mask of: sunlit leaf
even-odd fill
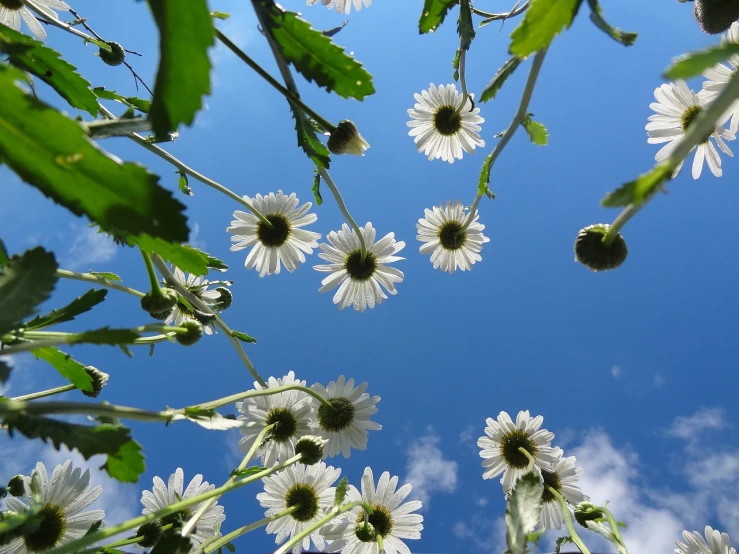
[[[571,25],[581,5],[583,0],[531,0],[530,5],[523,18],[511,35],[512,40],[509,49],[511,54],[523,58],[548,46],[557,34]]]
[[[423,9],[419,24],[419,30],[421,34],[427,33],[435,31],[444,20],[450,8],[457,4],[457,0],[425,0]]]
[[[615,191],[609,194],[601,201],[601,205],[605,207],[621,207],[632,203],[636,204],[640,203],[660,188],[671,178],[672,170],[667,164],[662,163],[655,166],[648,172],[641,175],[636,179],[625,184]]]
[[[460,47],[464,50],[469,50],[471,44],[476,34],[472,18],[472,11],[471,0],[460,0],[460,11],[457,28],[461,41]]]
[[[108,292],[106,289],[92,289],[62,308],[53,310],[48,314],[41,316],[35,318],[24,325],[25,330],[39,329],[75,319],[75,317],[90,310],[95,306],[103,302]]]
[[[739,54],[739,44],[735,43],[727,42],[719,46],[715,46],[699,51],[686,54],[676,59],[663,75],[664,78],[673,80],[682,79],[688,79],[699,75],[706,70],[728,59],[730,56]]]
[[[503,66],[499,69],[480,95],[479,102],[485,102],[494,98],[497,93],[502,87],[505,82],[513,73],[522,61],[519,57],[515,56],[505,62]]]
[[[590,19],[597,27],[619,43],[625,46],[629,46],[633,45],[637,37],[637,33],[627,32],[612,26],[602,17],[602,10],[599,5],[598,0],[588,0],[591,10]]]
[[[541,123],[530,118],[534,114],[528,114],[522,123],[522,124],[527,133],[530,141],[537,146],[545,146],[547,143],[549,134],[547,128]]]
[[[93,392],[93,384],[92,379],[88,373],[84,369],[85,366],[76,360],[70,355],[54,347],[50,346],[48,347],[38,348],[30,352],[36,357],[46,362],[57,370],[60,375],[72,383],[76,388],[88,392]]]

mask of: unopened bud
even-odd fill
[[[125,59],[125,51],[121,45],[116,42],[110,41],[105,43],[111,48],[110,52],[101,47],[98,52],[99,56],[103,62],[110,66],[117,66],[122,64]]]
[[[694,5],[694,13],[701,30],[708,34],[718,34],[728,29],[733,22],[739,19],[739,1],[735,0],[695,0]]]
[[[84,395],[95,399],[100,393],[102,389],[106,384],[109,378],[109,375],[99,370],[93,366],[87,366],[83,368],[87,374],[92,378],[92,391],[81,391]]]
[[[227,309],[231,306],[233,299],[233,294],[229,289],[225,287],[219,286],[214,289],[219,292],[220,295],[213,307],[219,311],[223,311]]]
[[[203,325],[197,320],[192,319],[184,322],[179,326],[186,329],[187,333],[177,333],[175,336],[177,342],[185,346],[189,346],[195,344],[203,336]]]
[[[313,465],[319,462],[323,457],[324,452],[323,447],[324,442],[321,438],[314,436],[308,435],[300,438],[295,445],[295,454],[303,454],[300,462],[306,465]]]
[[[335,154],[351,154],[359,156],[363,156],[365,151],[370,147],[369,143],[363,138],[352,121],[343,119],[330,135],[327,145],[330,151]]]
[[[160,320],[164,320],[169,316],[177,302],[178,298],[177,292],[169,288],[161,288],[159,292],[150,292],[141,298],[141,307],[154,318]]]
[[[577,261],[594,271],[603,271],[615,269],[623,263],[627,256],[628,250],[625,242],[621,234],[617,233],[612,243],[608,246],[603,242],[603,238],[608,232],[610,225],[606,224],[596,224],[584,228],[579,232],[575,244],[575,253]]]
[[[576,521],[583,527],[588,528],[587,521],[595,521],[605,517],[605,515],[601,508],[592,503],[587,501],[584,501],[577,504],[574,511]]]
[[[152,547],[158,542],[162,534],[162,525],[159,521],[155,520],[144,524],[139,528],[136,534],[137,537],[143,537],[143,539],[137,543],[138,545],[145,548]]]
[[[14,497],[21,497],[25,495],[25,477],[21,475],[16,475],[8,481],[7,487],[7,491]]]

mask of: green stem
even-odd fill
[[[467,232],[466,231],[474,220],[477,209],[480,201],[484,194],[478,190],[470,209],[468,215],[459,231],[458,230],[457,235]]]
[[[527,467],[527,473],[533,471],[536,461],[533,455],[529,452],[523,447],[519,447],[518,449],[521,453],[525,455],[529,461],[529,465]]]
[[[618,525],[615,519],[610,511],[604,506],[600,507],[600,509],[605,515],[608,522],[612,530],[613,535],[624,549],[625,551],[625,544],[621,536]]]
[[[90,548],[77,553],[78,554],[93,554],[99,552],[104,552],[104,549],[121,547],[139,543],[146,537],[142,536],[136,536],[114,542],[101,546]],[[162,531],[166,531],[170,529],[173,524],[169,524],[162,526]]]
[[[261,527],[273,521],[289,515],[300,507],[298,504],[285,509],[277,514],[263,518],[263,519],[248,525],[239,528],[211,543],[207,545],[204,549],[205,554],[215,551],[224,546],[232,540],[253,530]]]
[[[528,9],[529,5],[528,1],[521,6],[512,8],[509,12],[501,13],[494,13],[488,12],[472,7],[472,12],[489,20],[503,20],[518,16],[519,15]],[[515,3],[518,4],[519,2]]]
[[[70,384],[55,388],[42,391],[25,395],[14,397],[9,400],[13,401],[27,401],[34,400],[50,396],[77,389],[76,385]]]
[[[143,421],[170,422],[174,420],[177,413],[173,411],[153,412],[122,406],[107,404],[98,404],[82,402],[57,402],[53,401],[41,402],[28,402],[12,399],[0,403],[0,416],[4,417],[22,413],[34,415],[67,414],[102,416]]]
[[[115,282],[109,281],[103,278],[90,273],[79,273],[62,269],[58,269],[55,274],[59,277],[74,280],[88,282],[130,294],[140,298],[146,295],[145,293],[131,288]]]
[[[357,235],[360,243],[361,253],[361,258],[362,262],[366,259],[367,251],[366,243],[362,232],[360,228],[349,212],[339,191],[327,170],[316,164],[316,168],[334,197],[340,210]]]
[[[150,282],[151,292],[152,296],[162,296],[161,289],[159,285],[159,281],[153,266],[150,255],[145,251],[143,249],[139,249],[143,258],[147,271]]]
[[[328,400],[315,391],[305,386],[293,384],[271,388],[267,388],[255,390],[251,390],[221,398],[208,402],[191,406],[193,408],[198,408],[204,410],[216,409],[223,406],[248,398],[271,395],[291,390],[298,390],[310,395],[316,399],[324,406],[332,410],[336,409]]]
[[[577,533],[573,525],[569,506],[567,502],[557,490],[551,486],[547,486],[548,491],[556,498],[560,505],[570,537],[579,549],[582,554],[590,554],[589,550]]]
[[[458,71],[459,71],[459,78],[462,94],[462,100],[459,106],[455,110],[456,115],[460,113],[465,105],[469,96],[466,80],[466,49],[462,46],[462,42],[461,40],[459,52],[460,52]]]
[[[25,6],[41,16],[44,22],[48,24],[61,29],[83,39],[88,42],[92,43],[109,51],[111,50],[110,46],[99,40],[73,27],[62,21],[52,13],[48,13],[43,10],[38,9],[36,5],[28,3]]]
[[[168,340],[171,341],[177,332],[173,333],[161,334],[148,337],[142,337],[134,340],[133,344],[137,345],[156,344],[163,342]],[[180,329],[180,333],[186,332],[187,330],[183,328],[176,328]]]

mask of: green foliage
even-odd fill
[[[315,129],[307,124],[305,119],[299,111],[299,108],[290,103],[291,109],[296,123],[295,128],[296,128],[298,144],[315,165],[328,170],[330,163],[330,152],[322,142],[318,139]]]
[[[253,466],[240,470],[236,470],[232,471],[230,475],[233,477],[245,478],[258,473],[264,470],[265,468],[258,466]]]
[[[91,289],[81,296],[77,298],[66,306],[57,310],[53,310],[49,313],[35,318],[24,325],[25,330],[29,330],[40,329],[68,321],[74,320],[76,316],[88,311],[98,304],[104,301],[108,291],[105,289]]]
[[[125,97],[113,91],[108,90],[103,87],[96,87],[91,90],[98,98],[116,101],[128,107],[136,109],[144,113],[148,113],[151,108],[151,100],[142,99],[137,97]]]
[[[214,29],[206,0],[149,0],[149,5],[160,33],[160,59],[149,117],[156,136],[161,138],[176,130],[180,124],[190,125],[194,120],[196,113],[201,109],[203,96],[210,93],[210,74],[211,65],[208,55],[208,48],[214,44]]]
[[[119,119],[109,119],[97,120],[85,123],[88,135],[92,138],[98,139],[116,136],[124,136],[143,131],[149,131],[151,126],[150,121],[141,117],[122,117]]]
[[[208,269],[224,272],[228,270],[228,265],[223,262],[223,261],[219,259],[206,254],[207,260],[206,264]],[[229,282],[229,287],[231,283],[233,282]]]
[[[182,170],[178,170],[177,173],[179,174],[178,183],[178,187],[180,191],[184,194],[188,196],[193,196],[193,193],[189,185],[188,177],[186,173]]]
[[[633,45],[637,37],[637,33],[623,31],[610,25],[602,16],[602,11],[597,0],[588,0],[591,10],[590,19],[597,27],[619,43],[625,46],[629,46]]]
[[[453,80],[458,82],[460,77],[459,74],[459,69],[461,54],[461,49],[457,49],[453,60],[452,67],[454,71],[453,74]]]
[[[232,336],[238,339],[243,342],[248,343],[257,343],[257,340],[254,338],[245,333],[239,331],[233,330],[231,332]]]
[[[55,286],[58,279],[56,272],[58,267],[54,255],[41,247],[37,247],[18,255],[12,256],[0,272],[0,335],[12,330],[18,326],[23,319],[32,315],[39,304],[48,299]]]
[[[571,25],[581,5],[583,0],[531,0],[530,6],[526,12],[523,19],[511,35],[512,40],[509,49],[510,53],[519,57],[524,58],[535,52],[547,47],[558,33]]]
[[[507,554],[525,554],[529,533],[534,530],[539,523],[541,511],[541,502],[544,489],[539,477],[533,472],[529,472],[517,481],[508,499],[505,516],[506,528]]]
[[[344,501],[347,493],[348,483],[348,479],[345,477],[343,477],[336,488],[335,492],[334,505],[335,507],[339,507]]]
[[[567,536],[558,537],[555,542],[554,554],[560,554],[561,548],[566,544],[574,544],[574,541],[571,536],[567,535]]]
[[[76,68],[62,59],[59,53],[46,46],[42,42],[35,40],[4,25],[0,24],[0,54],[7,54],[9,63],[34,75],[56,90],[71,106],[87,112],[94,116],[98,114],[98,105],[96,96],[89,88],[90,83],[76,72]]]
[[[205,275],[208,271],[209,264],[216,259],[209,256],[204,252],[193,247],[163,240],[146,235],[136,237],[128,237],[129,242],[138,246],[150,254],[155,253],[184,271],[198,275]]]
[[[479,100],[481,102],[485,102],[494,98],[505,82],[522,62],[521,58],[514,56],[505,62],[503,66],[498,70],[490,82],[485,88],[481,94]]]
[[[86,215],[108,232],[127,232],[133,235],[145,233],[168,240],[180,242],[187,240],[188,230],[182,204],[173,198],[171,193],[157,184],[158,178],[139,165],[119,162],[91,143],[80,125],[33,97],[26,94],[13,83],[19,75],[0,64],[0,150],[3,154],[3,161],[24,180],[77,215]]]
[[[621,207],[630,204],[639,204],[654,193],[667,182],[671,178],[673,169],[667,163],[662,163],[655,166],[648,172],[641,175],[636,179],[625,184],[615,191],[609,194],[601,201],[601,205],[605,207]]]
[[[460,47],[464,50],[469,50],[476,33],[475,32],[472,17],[472,11],[471,0],[460,0],[460,11],[457,28],[461,41]]]
[[[93,384],[91,376],[85,371],[84,366],[69,355],[54,347],[49,346],[32,350],[31,353],[38,359],[42,359],[57,370],[61,376],[68,380],[79,389],[86,392],[93,392]]]
[[[270,34],[279,48],[285,60],[292,64],[307,80],[314,81],[317,85],[346,98],[361,100],[375,92],[371,75],[352,57],[346,54],[344,49],[333,43],[331,39],[318,30],[312,28],[310,24],[295,13],[282,9],[272,0],[255,0],[254,5],[260,12]]]
[[[541,123],[532,119],[533,114],[528,114],[522,123],[522,124],[526,131],[529,138],[532,143],[538,146],[545,146],[547,143],[549,134],[547,128]]]
[[[87,426],[58,421],[53,419],[22,413],[16,413],[5,417],[5,422],[10,433],[17,431],[31,439],[40,439],[44,442],[50,441],[58,451],[63,443],[71,450],[76,448],[85,459],[101,454],[107,455],[106,463],[101,467],[113,478],[123,482],[136,482],[145,469],[144,460],[140,445],[131,438],[129,429],[119,425],[107,425]]]
[[[419,23],[419,32],[423,34],[435,31],[444,20],[450,8],[457,4],[457,0],[425,0],[423,11]]]
[[[149,554],[189,554],[193,549],[192,540],[188,537],[184,537],[174,527],[163,533],[161,537],[150,551]]]
[[[87,344],[110,345],[121,345],[132,344],[140,335],[136,332],[129,329],[112,329],[106,326],[102,328],[82,332],[71,337],[67,344]]]
[[[320,192],[320,187],[321,177],[317,169],[314,173],[312,192],[313,192],[317,207],[324,203]]]
[[[688,79],[699,75],[704,71],[729,58],[730,56],[739,54],[739,44],[727,42],[719,46],[715,46],[696,52],[686,54],[676,59],[670,68],[668,68],[663,75],[664,78],[673,80],[682,79]]]
[[[120,276],[114,273],[108,272],[92,272],[92,270],[89,274],[108,281],[115,282],[119,282],[122,280]]]

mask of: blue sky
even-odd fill
[[[235,301],[224,317],[230,325],[259,338],[247,351],[263,376],[282,376],[293,369],[299,378],[324,384],[341,374],[369,383],[369,393],[383,396],[376,418],[384,430],[370,434],[368,451],[332,461],[356,484],[365,466],[411,478],[427,504],[424,534],[413,552],[500,551],[503,498],[498,480],[483,481],[476,443],[487,418],[524,409],[543,416],[557,443],[584,466],[583,489],[597,501],[611,499],[613,512],[631,524],[626,536],[632,554],[669,552],[681,529],[712,524],[739,536],[739,512],[731,501],[739,491],[739,436],[736,428],[738,265],[735,254],[738,162],[724,158],[724,177],[716,180],[707,170],[698,182],[684,172],[624,229],[630,257],[618,271],[595,275],[573,261],[572,243],[581,226],[611,221],[617,213],[598,206],[603,194],[651,167],[657,147],[646,144],[645,126],[653,91],[671,57],[718,41],[699,32],[690,5],[668,0],[602,2],[608,21],[641,35],[630,50],[611,41],[588,21],[585,7],[570,32],[554,41],[529,108],[550,130],[550,145],[537,149],[520,131],[496,163],[490,183],[498,199],[481,203],[481,220],[490,239],[472,273],[441,274],[418,251],[415,224],[425,208],[449,200],[472,201],[484,152],[450,165],[417,154],[405,124],[415,91],[451,82],[451,62],[457,43],[453,18],[434,35],[417,35],[421,1],[381,2],[345,18],[323,8],[285,0],[287,8],[301,10],[320,29],[350,21],[336,38],[373,73],[377,94],[360,103],[331,96],[299,78],[302,97],[329,120],[352,119],[372,146],[364,158],[335,157],[331,172],[358,223],[372,221],[381,236],[390,231],[406,243],[399,294],[368,313],[339,312],[328,294],[317,294],[322,275],[312,270],[317,255],[296,272],[263,278],[243,268],[246,252],[231,253],[227,228],[238,205],[191,179],[194,197],[183,198],[193,230],[192,243],[229,263]],[[311,200],[311,164],[297,148],[287,104],[244,65],[220,47],[214,50],[213,92],[195,125],[165,147],[185,162],[241,194],[295,191],[303,202]],[[225,338],[218,334],[189,349],[164,343],[150,356],[141,348],[130,361],[115,349],[74,347],[74,356],[111,374],[104,400],[144,408],[181,407],[252,388],[252,380]],[[15,253],[38,243],[54,251],[66,269],[118,272],[131,287],[146,289],[147,277],[138,252],[118,248],[0,167],[0,236]],[[139,496],[154,475],[169,476],[178,466],[211,482],[222,483],[239,460],[237,435],[213,433],[179,423],[165,429],[150,425],[132,426],[147,455],[147,471],[138,485],[123,486],[97,476],[106,488],[103,501],[112,521],[140,511]],[[128,58],[151,84],[156,66],[156,35],[144,2],[79,0],[73,5],[100,34],[146,56]],[[52,30],[48,43],[63,51],[93,84],[135,95],[132,79],[124,68],[108,68],[77,40]],[[480,29],[468,59],[468,85],[478,94],[505,59],[510,21],[501,33],[497,24]],[[221,29],[274,74],[278,73],[246,2],[212,0],[211,8],[233,14]],[[511,78],[495,101],[481,106],[488,153],[517,108],[526,67]],[[64,460],[52,450],[1,437],[0,480],[31,470],[36,459]],[[20,358],[7,394],[16,395],[62,383],[51,367]],[[138,325],[147,321],[134,298],[112,291],[97,313],[108,325]],[[253,487],[224,498],[227,531],[263,516]],[[103,146],[123,159],[144,162],[175,190],[173,169],[124,139],[110,139]],[[326,234],[342,225],[341,215],[326,190],[313,230]],[[274,538],[258,530],[235,544],[256,553],[272,551]],[[60,283],[52,304],[60,305],[88,289],[82,283]],[[98,325],[101,320],[89,315],[65,327],[72,330]],[[504,11],[508,3],[480,2],[481,9]]]

